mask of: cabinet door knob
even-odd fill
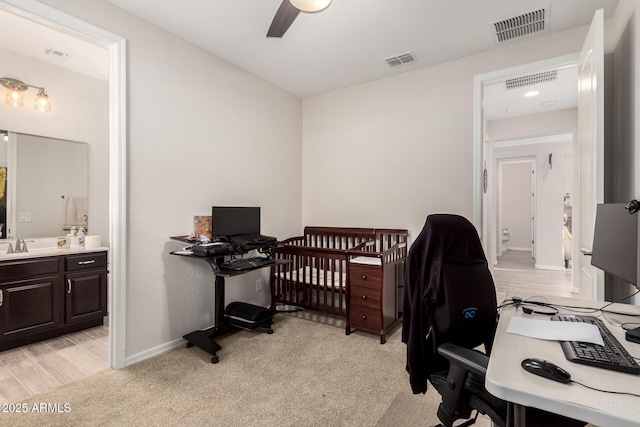
[[[364,274],[362,277],[363,280],[366,280],[367,278],[366,274],[365,276]]]
[[[366,315],[362,315],[362,319],[366,319],[368,317]]]
[[[365,300],[367,299],[367,296],[366,295],[362,295],[362,299]]]

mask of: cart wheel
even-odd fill
[[[186,348],[189,348],[194,347],[194,344],[190,342],[187,342],[186,344]]]
[[[275,331],[271,328],[270,327],[267,331],[268,334],[273,334],[274,332]]]
[[[218,363],[219,361],[219,357],[216,355],[211,358],[211,363],[214,364]]]

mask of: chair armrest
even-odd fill
[[[451,363],[462,367],[467,370],[484,377],[486,374],[489,358],[487,355],[478,351],[459,346],[449,343],[444,343],[437,348],[437,353],[448,359]]]

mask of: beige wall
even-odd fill
[[[129,358],[179,340],[183,333],[211,324],[212,280],[209,268],[195,260],[182,260],[167,254],[180,245],[168,241],[168,236],[186,233],[191,227],[191,216],[208,212],[212,204],[260,204],[263,208],[263,232],[281,237],[298,234],[304,225],[370,225],[408,228],[415,237],[429,212],[456,212],[471,218],[473,207],[473,77],[479,74],[580,51],[586,27],[499,48],[490,52],[301,100],[103,1],[40,0],[49,5],[128,39],[128,189],[127,354]],[[253,276],[228,287],[233,297],[255,297]]]
[[[586,32],[586,27],[524,42],[454,61],[405,73],[397,76],[304,99],[303,188],[303,224],[394,226],[408,228],[414,238],[420,231],[428,214],[439,212],[459,213],[473,220],[473,83],[475,75],[574,53],[580,51]]]
[[[209,214],[212,205],[256,205],[262,207],[262,231],[281,238],[297,234],[301,228],[301,101],[288,93],[104,1],[44,0],[42,2],[127,39],[128,177],[128,203],[126,347],[127,360],[141,358],[181,341],[182,334],[213,325],[213,274],[205,262],[172,256],[168,253],[183,245],[169,240],[170,236],[185,235],[193,229],[193,215]],[[255,293],[256,275],[250,274],[228,281],[227,301],[239,299],[263,304],[268,300],[268,289]]]
[[[102,235],[104,244],[108,242],[108,82],[94,78],[40,61],[0,49],[0,76],[12,77],[26,82],[45,87],[51,100],[52,110],[48,113],[37,112],[32,106],[36,91],[32,88],[25,93],[25,106],[19,109],[0,101],[0,129],[22,133],[89,143],[89,178],[89,215],[92,234]]]

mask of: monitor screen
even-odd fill
[[[212,206],[212,228],[214,236],[232,236],[239,235],[260,234],[260,207],[228,207]]]
[[[597,205],[591,264],[634,285],[639,286],[638,275],[638,214],[630,214],[625,208],[625,204],[619,203],[610,203]]]

